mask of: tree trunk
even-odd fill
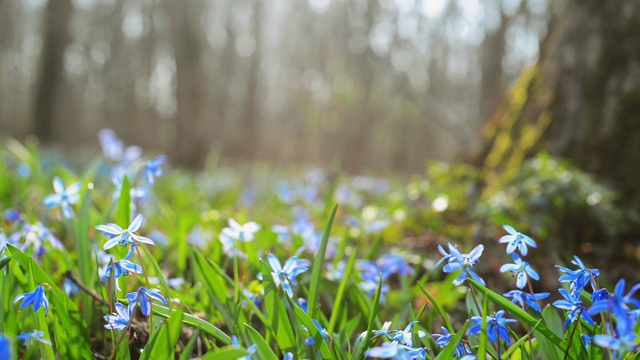
[[[492,194],[517,175],[523,160],[542,150],[570,161],[584,171],[591,174],[618,193],[618,204],[623,209],[638,209],[640,205],[640,188],[637,184],[640,173],[640,70],[640,44],[637,40],[637,30],[640,23],[640,3],[633,0],[619,0],[603,2],[572,0],[552,3],[552,17],[548,34],[541,45],[539,63],[524,71],[508,93],[498,110],[484,128],[484,144],[475,158],[485,171],[484,196]],[[566,251],[581,252],[576,248],[568,249],[569,244],[579,245],[593,242],[611,248],[619,246],[602,233],[595,235],[586,228],[592,225],[573,210],[567,210],[571,213],[570,219],[553,219],[559,223],[559,233],[555,235]],[[637,239],[640,232],[632,226],[627,230],[622,231],[623,239]]]
[[[36,88],[36,97],[34,107],[33,132],[42,142],[51,142],[55,137],[53,133],[56,114],[56,101],[64,71],[63,60],[64,52],[70,38],[68,29],[73,7],[71,0],[61,0],[57,1],[49,1],[45,12],[44,27],[44,46],[41,58],[40,73]]]

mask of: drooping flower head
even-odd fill
[[[536,249],[537,245],[533,239],[528,236],[518,232],[512,227],[508,225],[503,225],[503,228],[510,234],[504,236],[499,239],[499,243],[507,243],[506,254],[512,254],[517,248],[523,256],[526,256],[528,252],[527,246],[530,246]]]
[[[569,293],[566,289],[559,289],[560,294],[564,297],[564,299],[555,301],[553,304],[554,307],[570,312],[564,325],[567,327],[576,320],[580,318],[584,319],[587,323],[593,326],[594,322],[588,314],[586,309],[584,305],[580,299],[580,293],[574,292]]]
[[[133,310],[118,302],[115,305],[116,312],[111,315],[105,315],[104,318],[107,323],[104,327],[111,330],[122,330],[126,328],[130,320],[132,315],[131,310]]]
[[[487,335],[490,341],[494,343],[500,338],[503,339],[509,346],[511,343],[508,333],[508,330],[505,324],[516,322],[515,319],[504,318],[505,310],[500,310],[494,314],[487,316],[486,320],[487,324]],[[480,333],[483,319],[479,316],[475,316],[470,319],[474,324],[469,329],[468,335],[475,335]]]
[[[441,327],[443,334],[434,334],[431,336],[435,339],[436,345],[442,349],[446,347],[454,336],[455,334],[450,333],[445,327]],[[465,347],[463,343],[459,343],[455,351],[454,356],[457,358],[467,355],[472,355],[471,350]]]
[[[541,312],[541,307],[535,302],[547,298],[550,294],[545,292],[545,293],[532,294],[519,290],[513,290],[504,294],[505,297],[512,298],[512,302],[515,304],[519,304],[524,310],[525,305],[529,308],[537,312]]]
[[[133,310],[137,304],[140,304],[140,308],[142,313],[146,316],[150,316],[151,310],[151,304],[150,299],[154,299],[159,301],[166,305],[167,305],[167,301],[165,299],[161,294],[160,289],[148,289],[141,287],[138,291],[127,294],[125,297],[129,302],[129,312],[133,314]]]
[[[404,330],[394,330],[388,331],[382,330],[378,330],[373,333],[376,335],[381,335],[392,341],[397,342],[400,344],[405,345],[410,347],[414,346],[412,342],[412,329],[419,321],[413,321],[408,324]],[[426,336],[426,332],[419,330],[417,334],[419,338]]]
[[[45,291],[43,285],[38,285],[34,291],[29,293],[25,293],[18,295],[15,299],[13,303],[14,305],[21,301],[20,309],[24,309],[32,304],[34,312],[36,312],[43,306],[45,310],[45,317],[48,316],[49,306],[49,302],[46,296]]]
[[[161,155],[149,161],[145,164],[144,169],[147,181],[149,185],[154,185],[154,178],[162,176],[163,172],[160,166],[165,160],[167,156]]]
[[[33,342],[33,341],[37,341],[45,344],[52,345],[51,341],[43,338],[44,336],[44,332],[36,330],[35,330],[31,332],[24,332],[20,334],[17,338],[18,341],[24,341],[24,346],[26,347],[30,346]]]
[[[134,241],[154,245],[156,244],[152,240],[142,236],[136,235],[135,233],[141,226],[143,219],[142,214],[139,214],[132,222],[127,229],[123,229],[117,225],[112,223],[105,225],[100,225],[96,226],[96,229],[114,236],[104,244],[103,249],[107,250],[119,244],[122,246],[126,246]]]
[[[459,250],[457,246],[449,243],[448,245],[450,253],[447,253],[442,247],[438,247],[440,251],[445,257],[439,261],[437,265],[444,261],[448,262],[443,268],[444,273],[450,273],[462,270],[459,276],[453,282],[454,285],[460,285],[463,281],[469,277],[483,285],[485,285],[484,280],[477,275],[473,270],[473,266],[478,263],[484,249],[484,246],[480,244],[473,249],[469,254],[462,254]]]
[[[516,285],[519,289],[523,289],[526,285],[528,281],[528,276],[535,280],[539,280],[539,276],[537,272],[532,268],[528,262],[522,260],[517,253],[513,253],[512,256],[514,263],[505,264],[500,267],[500,272],[505,272],[509,271],[517,278]]]
[[[291,286],[293,282],[295,285],[295,277],[300,274],[308,270],[308,267],[302,265],[307,265],[307,260],[304,261],[301,266],[299,260],[294,256],[286,261],[284,267],[282,267],[280,262],[275,255],[269,253],[268,260],[269,264],[272,270],[272,274],[276,287],[281,287],[290,298],[293,298],[293,292]],[[258,273],[258,278],[262,280],[263,275]]]
[[[142,266],[134,263],[129,260],[132,256],[135,249],[138,245],[138,243],[133,243],[127,255],[121,260],[116,261],[112,264],[106,268],[105,275],[107,278],[111,276],[113,270],[113,278],[116,283],[116,287],[120,290],[117,279],[122,276],[126,276],[132,273],[143,273]]]
[[[66,189],[63,182],[59,177],[55,177],[53,181],[53,185],[55,193],[47,196],[44,199],[44,204],[50,208],[61,206],[63,214],[66,219],[69,219],[73,218],[73,212],[70,205],[76,204],[80,198],[79,192],[81,187],[81,184],[77,182],[71,185]]]
[[[557,265],[556,266],[559,270],[565,273],[557,280],[561,282],[570,282],[570,288],[572,292],[581,292],[587,284],[591,284],[593,291],[597,290],[596,278],[598,277],[600,273],[598,269],[588,269],[578,256],[574,256],[574,260],[570,261],[580,269],[573,270]]]

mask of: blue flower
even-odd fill
[[[52,345],[51,341],[43,338],[44,334],[42,331],[34,330],[34,331],[26,333],[24,332],[20,334],[17,338],[18,341],[25,341],[24,346],[26,347],[31,345],[33,341],[38,341],[44,344]]]
[[[139,214],[132,222],[126,230],[115,224],[101,225],[96,226],[96,229],[115,236],[104,244],[103,249],[107,250],[119,244],[122,246],[126,246],[135,241],[152,245],[156,245],[152,240],[145,237],[134,234],[141,226],[143,219],[142,214]]]
[[[508,225],[503,225],[503,228],[510,234],[504,236],[499,239],[499,243],[508,243],[506,253],[509,254],[513,253],[517,248],[523,256],[527,256],[528,251],[527,245],[536,249],[537,245],[533,239],[528,236],[518,232],[512,227]]]
[[[158,177],[162,176],[163,172],[160,166],[165,160],[167,156],[161,155],[149,161],[145,164],[144,169],[147,181],[149,185],[154,185],[154,177]]]
[[[104,327],[111,330],[121,330],[125,329],[130,321],[133,307],[129,309],[122,304],[118,302],[115,305],[116,312],[111,315],[105,315],[104,318],[107,322],[107,323]]]
[[[391,330],[395,334],[391,335],[389,331],[382,330],[378,330],[373,333],[376,335],[382,335],[388,338],[388,339],[410,347],[413,346],[412,341],[412,329],[419,321],[414,321],[409,323],[403,331],[399,330]],[[418,331],[417,333],[419,338],[426,336],[426,333],[423,331]]]
[[[519,304],[524,310],[525,305],[534,311],[541,312],[541,307],[535,302],[547,298],[550,294],[545,292],[545,293],[532,294],[524,292],[520,290],[513,290],[504,294],[505,297],[512,298],[512,302],[515,304]]]
[[[454,334],[450,333],[445,327],[441,327],[444,334],[433,334],[432,337],[435,338],[436,345],[442,349],[446,347],[454,336]],[[472,355],[471,351],[461,343],[459,343],[455,350],[454,357],[461,357],[467,355]]]
[[[122,276],[126,276],[132,273],[143,273],[143,270],[141,266],[132,262],[129,260],[133,254],[134,250],[138,245],[138,243],[133,243],[127,255],[122,260],[116,261],[106,268],[105,275],[108,279],[111,275],[112,270],[113,272],[113,277],[116,284],[116,287],[120,290],[118,283],[115,279],[117,279]]]
[[[320,333],[324,341],[328,344],[331,338],[330,335],[327,330],[323,328],[319,322],[314,319],[312,319],[312,321]],[[306,345],[311,345],[315,344],[315,339],[311,336],[304,340]],[[306,331],[310,333],[306,326],[303,325],[302,328]]]
[[[449,244],[448,245],[450,253],[448,254],[440,246],[439,250],[445,256],[438,264],[443,260],[446,259],[447,263],[443,268],[444,273],[450,273],[462,270],[460,274],[453,282],[454,285],[460,285],[463,281],[469,277],[483,285],[486,285],[483,279],[478,276],[473,270],[473,266],[478,263],[484,249],[484,246],[480,244],[473,249],[469,254],[461,254],[457,246]]]
[[[239,250],[236,245],[235,240],[224,233],[219,234],[219,240],[222,244],[223,250],[222,248],[224,254],[231,258],[237,257],[240,259],[246,259],[248,255]]]
[[[422,360],[426,359],[426,350],[423,348],[413,348],[393,342],[389,343],[385,343],[381,346],[371,348],[365,352],[365,356],[375,358],[402,360]]]
[[[73,218],[73,212],[70,205],[76,204],[80,198],[79,192],[81,187],[81,184],[77,182],[65,189],[64,183],[59,177],[55,177],[53,181],[53,186],[56,193],[45,197],[44,199],[44,203],[47,207],[51,208],[60,206],[62,209],[64,217],[68,219]]]
[[[222,233],[235,240],[242,242],[248,242],[253,241],[255,233],[260,229],[260,225],[254,222],[250,222],[243,225],[241,225],[233,219],[229,219],[229,227],[223,228]]]
[[[578,256],[574,256],[574,260],[570,262],[580,268],[577,270],[573,270],[557,265],[556,266],[558,269],[566,274],[561,276],[558,281],[563,282],[570,282],[570,290],[573,292],[581,292],[588,283],[590,283],[594,292],[598,289],[595,280],[599,275],[600,273],[598,269],[588,269]]]
[[[377,262],[377,266],[381,271],[383,278],[387,278],[393,274],[397,273],[401,276],[406,276],[414,274],[414,269],[405,262],[403,258],[397,255],[383,255]]]
[[[43,285],[38,285],[34,291],[29,293],[25,293],[17,296],[13,303],[14,305],[22,300],[20,307],[20,309],[24,309],[30,305],[33,305],[34,312],[37,312],[43,305],[45,310],[45,316],[49,315],[48,314],[49,308],[49,302],[46,296],[45,291]]]
[[[163,297],[158,289],[148,289],[141,287],[137,292],[133,292],[126,295],[125,297],[129,302],[129,312],[132,313],[135,306],[139,303],[141,310],[144,315],[148,317],[151,312],[151,305],[150,298],[157,300],[161,302],[165,305],[167,305],[167,301]]]
[[[284,353],[283,360],[294,360],[294,356],[293,353],[289,352],[288,351],[285,355]]]
[[[560,309],[565,310],[570,312],[566,321],[564,325],[566,327],[580,317],[580,318],[584,319],[587,323],[593,326],[594,322],[588,314],[583,304],[580,300],[580,294],[576,292],[569,293],[566,289],[559,289],[560,294],[564,297],[564,300],[558,300],[553,303],[553,306]]]
[[[513,253],[512,256],[514,263],[506,264],[501,266],[500,272],[505,272],[509,271],[512,272],[512,275],[517,277],[516,285],[519,289],[523,289],[526,285],[528,281],[528,276],[535,280],[539,280],[539,276],[536,271],[531,268],[529,263],[522,260],[517,253]]]
[[[295,277],[300,274],[308,270],[308,266],[301,266],[296,256],[294,256],[286,261],[283,268],[275,255],[269,253],[268,261],[272,270],[272,274],[276,287],[281,286],[290,298],[293,298],[293,292],[291,286],[291,282],[295,283]],[[258,278],[262,281],[262,274],[258,274]]]
[[[502,318],[505,312],[503,309],[487,317],[487,335],[490,341],[494,343],[498,341],[499,338],[503,339],[509,346],[511,343],[508,334],[508,329],[505,324],[515,322],[517,321],[513,319]],[[479,316],[475,316],[470,319],[474,323],[469,330],[468,335],[475,335],[481,333],[482,323],[482,318]]]
[[[618,326],[623,325],[623,332],[627,332],[628,327],[632,329],[634,324],[624,320],[628,319],[627,313],[630,305],[637,309],[640,308],[640,301],[633,298],[634,293],[640,288],[640,283],[633,286],[625,296],[624,293],[626,282],[624,279],[620,279],[617,283],[613,294],[609,294],[609,296],[599,296],[598,299],[593,302],[592,307],[587,311],[590,316],[608,310],[617,317]]]
[[[13,359],[13,345],[11,339],[5,335],[0,333],[0,359]]]
[[[239,360],[251,360],[253,355],[254,355],[257,350],[257,346],[258,345],[254,344],[245,350],[250,354],[237,359]],[[238,338],[234,335],[233,337],[232,335],[232,346],[236,348],[241,348]]]

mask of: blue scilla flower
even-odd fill
[[[500,338],[503,339],[509,346],[511,343],[508,334],[508,329],[505,324],[515,322],[517,321],[513,319],[504,318],[505,310],[500,310],[494,314],[487,316],[486,320],[487,324],[487,335],[490,341],[494,343]],[[475,335],[481,333],[482,319],[480,316],[475,316],[470,319],[474,324],[469,329],[468,335]]]
[[[393,342],[389,342],[377,347],[373,347],[365,352],[365,356],[373,358],[400,360],[425,360],[427,354],[425,348],[413,348]]]
[[[162,176],[163,172],[160,166],[165,160],[167,156],[161,155],[147,162],[144,166],[144,170],[148,184],[153,186],[154,182],[154,177],[158,177]]]
[[[412,329],[419,321],[414,321],[410,322],[404,330],[391,330],[393,331],[378,330],[374,332],[374,335],[380,335],[384,336],[388,339],[410,347],[413,346],[412,339]],[[421,338],[427,335],[424,331],[418,331],[416,335]]]
[[[295,283],[295,278],[300,274],[308,270],[308,266],[303,266],[299,264],[297,257],[294,256],[286,261],[284,267],[282,267],[280,262],[275,255],[269,254],[267,259],[272,270],[272,274],[276,287],[281,287],[290,298],[293,298],[293,292],[291,286],[291,282]],[[258,274],[258,278],[262,281],[262,273]]]
[[[527,246],[530,246],[536,249],[537,245],[533,239],[528,236],[518,232],[512,227],[508,225],[503,225],[503,227],[509,234],[504,236],[499,239],[499,243],[507,243],[506,254],[512,254],[517,248],[523,256],[526,256],[528,252]]]
[[[397,273],[401,276],[408,276],[414,274],[414,269],[406,263],[404,259],[398,255],[386,254],[388,255],[383,255],[378,259],[377,264],[383,276],[383,278],[387,278],[393,274]]]
[[[254,235],[261,227],[257,223],[253,222],[249,222],[243,225],[241,225],[233,219],[229,219],[228,223],[229,227],[223,228],[222,233],[235,240],[242,242],[248,242],[253,241]]]
[[[289,352],[288,351],[285,355],[284,353],[283,360],[294,360],[294,356],[293,353]]]
[[[444,259],[448,262],[443,268],[444,273],[450,273],[462,270],[460,274],[453,282],[454,285],[460,285],[463,281],[469,277],[483,285],[486,285],[483,279],[478,276],[473,270],[473,266],[478,263],[484,249],[484,246],[480,244],[473,249],[469,254],[462,254],[457,246],[448,243],[450,253],[446,253],[442,247],[438,247],[440,251],[445,257],[439,261],[437,265],[439,265]]]
[[[587,323],[593,326],[594,322],[588,314],[584,305],[580,300],[580,293],[574,292],[569,293],[566,289],[559,289],[560,294],[564,297],[564,300],[558,300],[553,303],[554,308],[555,307],[566,311],[570,311],[568,317],[564,324],[566,328],[577,319],[580,318],[584,319]]]
[[[500,267],[500,272],[511,272],[513,276],[517,276],[516,285],[519,289],[523,289],[526,285],[528,281],[528,276],[535,280],[539,280],[539,276],[537,272],[531,268],[529,262],[523,261],[517,253],[513,253],[512,256],[514,263],[505,264]]]
[[[573,270],[557,265],[556,266],[559,270],[565,273],[557,280],[561,282],[570,282],[570,290],[573,292],[581,292],[589,282],[591,284],[593,291],[597,291],[597,285],[595,280],[599,275],[600,273],[598,269],[588,269],[578,256],[574,256],[574,260],[570,262],[578,267],[578,270]]]
[[[364,279],[363,282],[358,283],[358,287],[365,292],[368,298],[373,298],[377,292],[378,284],[378,279]],[[388,285],[383,283],[381,290],[380,303],[383,304],[386,302],[386,298],[385,294],[389,292],[390,288]]]
[[[115,305],[116,312],[111,315],[105,315],[104,318],[107,323],[104,327],[111,330],[122,330],[126,328],[130,321],[132,313],[132,308],[128,308],[124,305],[118,302]]]
[[[39,222],[33,224],[23,223],[21,229],[13,233],[9,238],[10,243],[18,247],[23,251],[27,251],[31,247],[32,251],[37,257],[41,257],[47,250],[45,246],[46,242],[50,244],[52,248],[59,249],[64,249],[62,243],[55,237],[51,231]]]
[[[81,184],[77,182],[71,185],[66,189],[63,182],[59,177],[54,177],[53,184],[55,194],[49,195],[44,198],[44,204],[50,208],[61,206],[63,214],[66,219],[70,219],[73,218],[73,212],[70,205],[76,204],[80,198],[79,192],[81,187]]]
[[[24,309],[30,305],[33,305],[34,312],[37,312],[43,306],[45,310],[45,316],[49,315],[48,314],[49,308],[49,300],[47,299],[43,285],[48,285],[47,283],[42,285],[38,285],[34,291],[29,293],[25,293],[18,295],[15,299],[13,303],[14,305],[21,301],[20,309]]]
[[[232,238],[224,233],[219,234],[219,240],[222,244],[223,250],[222,248],[224,254],[231,258],[237,257],[240,259],[246,259],[248,255],[239,250],[237,247],[236,241]]]
[[[250,354],[245,356],[238,359],[239,360],[251,360],[253,355],[254,355],[257,350],[257,346],[258,345],[254,344],[245,350]],[[236,348],[241,348],[238,338],[234,335],[233,337],[232,335],[232,346]]]
[[[592,342],[602,347],[614,350],[612,358],[618,359],[622,359],[623,355],[628,352],[635,352],[639,349],[636,341],[637,336],[634,330],[635,326],[630,320],[630,316],[624,315],[622,316],[628,321],[623,321],[622,317],[617,317],[616,330],[614,335],[606,334],[594,335],[592,338]]]
[[[609,310],[613,314],[616,316],[619,326],[622,325],[632,329],[634,324],[624,320],[628,319],[628,311],[630,310],[630,306],[639,309],[640,307],[640,301],[633,298],[634,293],[640,288],[640,283],[633,286],[627,294],[624,294],[626,282],[624,279],[620,279],[616,285],[614,293],[610,294],[607,296],[600,296],[593,302],[592,307],[588,310],[588,314],[593,316],[598,313]]]
[[[24,341],[24,346],[26,347],[30,346],[33,342],[33,341],[37,341],[45,344],[52,345],[51,341],[43,338],[44,336],[44,332],[36,330],[35,330],[31,332],[24,332],[20,334],[17,338],[18,341]]]
[[[331,338],[330,335],[326,329],[322,327],[320,323],[316,320],[312,318],[312,321],[321,335],[323,339],[327,344],[329,343]],[[311,336],[310,336],[304,340],[306,345],[311,345],[316,344],[315,339]],[[306,326],[303,325],[302,328],[306,331],[310,333]]]
[[[441,327],[443,334],[434,334],[431,336],[435,339],[436,345],[442,349],[446,347],[455,334],[450,333],[445,327]],[[457,358],[462,357],[466,355],[472,355],[471,350],[466,347],[461,343],[459,343],[455,351],[454,356]]]
[[[10,338],[5,335],[0,333],[0,359],[13,359],[13,346],[11,338]]]
[[[143,273],[143,270],[141,266],[132,262],[129,260],[132,256],[136,247],[138,246],[138,243],[133,243],[126,256],[121,260],[116,261],[106,268],[105,275],[107,278],[111,277],[113,271],[113,277],[117,287],[119,291],[120,289],[118,283],[115,279],[135,273]]]
[[[122,246],[126,246],[135,241],[152,245],[156,243],[145,237],[134,234],[141,226],[143,219],[142,214],[139,214],[132,222],[127,229],[123,229],[116,224],[100,225],[96,226],[96,229],[114,236],[104,244],[103,249],[107,250],[119,244]]]
[[[167,301],[165,299],[161,294],[159,289],[148,289],[141,287],[138,291],[127,294],[125,297],[129,302],[129,312],[132,313],[136,305],[140,303],[140,308],[143,314],[148,317],[151,312],[151,304],[150,299],[154,299],[159,301],[166,305],[167,305]]]
[[[535,302],[547,298],[550,294],[546,292],[544,293],[531,294],[520,290],[513,290],[504,294],[505,297],[511,298],[514,304],[519,304],[524,310],[525,305],[529,308],[537,312],[541,312],[541,307]]]

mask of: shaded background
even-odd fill
[[[113,129],[126,141],[168,153],[173,163],[199,169],[210,150],[226,158],[328,164],[337,160],[350,171],[376,170],[421,172],[427,159],[449,160],[468,152],[480,138],[480,128],[495,110],[508,84],[526,67],[536,63],[540,41],[547,32],[550,8],[546,0],[414,0],[206,1],[146,0],[142,1],[56,0],[0,1],[0,130],[19,139],[36,133],[41,141],[70,147],[82,144],[97,144],[97,131],[105,126]]]

